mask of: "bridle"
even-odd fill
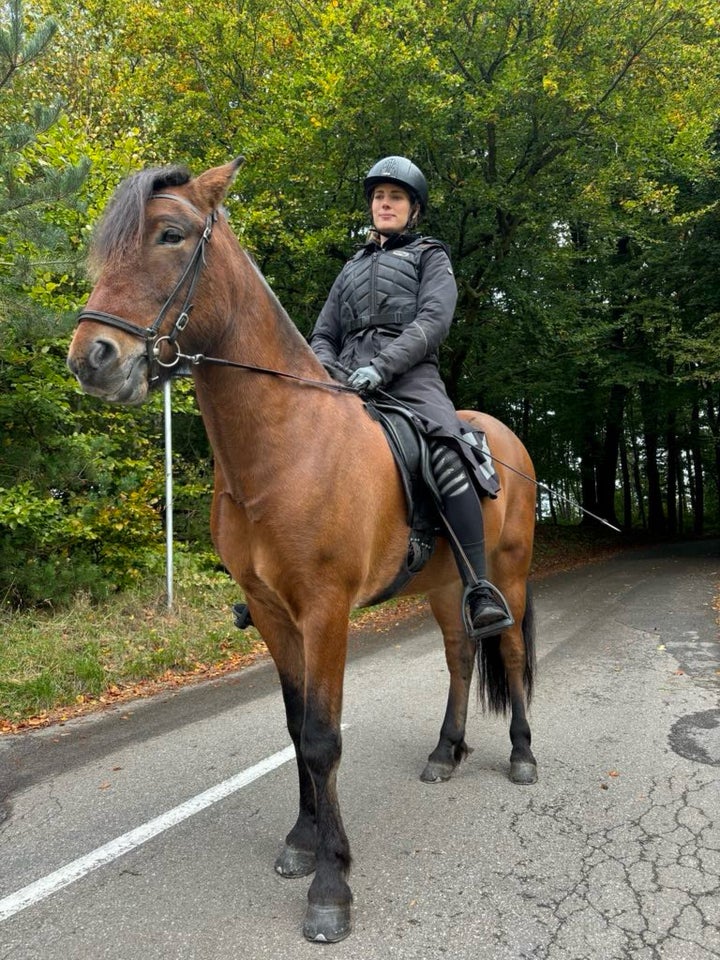
[[[160,368],[169,369],[176,367],[181,359],[186,359],[179,349],[178,338],[188,324],[193,306],[192,300],[202,267],[205,263],[205,246],[209,242],[218,214],[217,209],[205,216],[189,201],[182,197],[169,193],[152,193],[148,199],[169,199],[186,205],[204,221],[204,229],[183,272],[151,325],[145,327],[113,314],[94,310],[82,310],[76,322],[91,321],[101,323],[137,337],[145,341],[148,366],[149,384],[151,388],[160,381]],[[170,332],[162,336],[158,335],[168,311],[186,286],[185,296],[178,315]],[[174,355],[168,362],[160,359],[161,346],[164,342],[174,348]]]
[[[344,384],[311,379],[287,372],[241,362],[207,356],[203,354],[188,355],[181,352],[177,339],[188,324],[193,305],[192,300],[201,270],[205,263],[205,247],[211,237],[214,223],[218,220],[218,211],[214,210],[206,216],[193,204],[183,197],[168,193],[152,193],[148,199],[169,199],[186,205],[199,217],[204,220],[204,229],[182,274],[151,325],[144,327],[126,319],[103,311],[84,310],[77,316],[77,323],[91,321],[115,328],[145,341],[148,366],[148,379],[150,389],[158,385],[160,378],[160,369],[175,370],[176,375],[187,372],[187,368],[179,365],[181,361],[194,366],[204,363],[237,368],[271,375],[300,382],[336,392],[356,392]],[[173,302],[177,299],[187,282],[187,287],[183,303],[171,331],[167,335],[158,336],[160,328]],[[163,342],[174,348],[174,354],[170,360],[159,359]]]
[[[159,383],[161,369],[185,373],[187,369],[178,367],[181,360],[195,366],[203,363],[247,370],[295,381],[334,392],[356,394],[355,390],[345,384],[334,381],[316,380],[288,372],[232,360],[206,356],[202,354],[188,355],[181,352],[177,339],[187,326],[193,306],[192,299],[202,268],[205,264],[205,247],[211,237],[214,223],[218,220],[218,211],[214,210],[206,216],[186,198],[170,193],[152,193],[148,199],[167,199],[184,204],[205,221],[203,231],[183,272],[151,325],[145,327],[113,314],[95,310],[82,310],[76,322],[91,321],[115,328],[143,340],[146,346],[149,385],[151,389]],[[174,301],[178,298],[187,283],[187,288],[182,306],[172,328],[168,334],[159,336],[159,330]],[[170,360],[159,359],[163,342],[174,348],[174,354]],[[401,403],[395,398],[394,403]],[[385,394],[387,399],[393,399]]]

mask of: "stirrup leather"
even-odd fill
[[[496,635],[513,625],[515,621],[509,609],[509,605],[500,590],[486,579],[479,579],[476,583],[466,586],[463,594],[462,609],[465,626],[468,636],[475,640],[479,640]],[[469,598],[471,593],[479,587],[488,590],[498,604],[505,612],[505,618],[483,627],[475,628],[472,623],[469,606]]]

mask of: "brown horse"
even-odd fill
[[[336,779],[341,753],[341,709],[350,611],[381,595],[405,564],[409,537],[402,484],[384,433],[358,396],[331,380],[229,228],[220,207],[240,164],[236,161],[193,178],[181,167],[142,171],[121,183],[96,232],[90,262],[97,280],[70,347],[68,365],[86,392],[116,403],[137,404],[180,363],[192,363],[197,397],[216,461],[211,531],[221,559],[246,594],[253,621],[267,644],[279,672],[299,778],[299,815],[274,866],[286,878],[316,873],[309,890],[304,932],[310,940],[335,941],[349,934],[352,896],[347,881],[351,855],[337,799]],[[447,780],[468,751],[464,735],[470,686],[476,656],[483,702],[493,710],[511,710],[511,780],[527,784],[537,779],[525,707],[532,690],[534,648],[527,580],[531,560],[535,503],[532,463],[519,439],[496,419],[467,411],[460,415],[486,433],[502,486],[498,498],[483,501],[489,573],[508,601],[516,624],[478,645],[468,637],[461,613],[463,589],[448,542],[440,537],[431,559],[402,592],[426,595],[443,635],[451,686],[439,740],[421,776],[427,782]]]

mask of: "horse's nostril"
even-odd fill
[[[117,346],[111,341],[103,338],[98,338],[92,345],[88,352],[87,362],[90,367],[97,372],[118,356]]]

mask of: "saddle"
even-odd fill
[[[445,532],[442,516],[441,498],[432,472],[430,452],[425,430],[415,414],[406,407],[394,404],[390,401],[375,397],[365,402],[367,413],[382,426],[395,460],[404,491],[407,508],[407,521],[410,531],[407,555],[403,566],[391,584],[372,603],[378,603],[393,596],[427,563],[433,553],[437,537]],[[479,497],[496,496],[498,487],[495,472],[486,466],[492,464],[484,435],[473,430],[475,448],[481,458],[487,453],[484,471],[478,474],[477,463],[469,473]]]

